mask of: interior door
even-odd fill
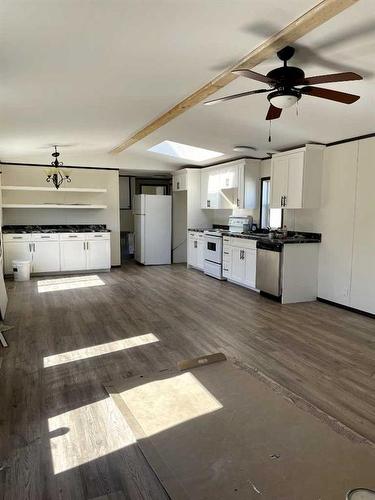
[[[60,271],[60,241],[37,241],[30,244],[34,247],[33,255],[32,268],[32,272],[36,273],[47,272],[56,272]]]
[[[286,207],[295,209],[303,207],[303,186],[304,164],[304,152],[297,152],[299,153],[292,154],[288,156],[288,188],[286,193],[287,197],[286,202]]]
[[[9,241],[11,242],[5,242],[4,249],[4,264],[5,274],[12,274],[13,270],[12,261],[15,260],[27,260],[32,261],[31,243],[27,241],[23,241],[17,242]]]
[[[358,167],[356,193],[356,201],[354,221],[354,231],[350,299],[350,306],[370,313],[375,315],[375,260],[374,256],[375,240],[374,224],[375,216],[374,190],[375,176],[374,164],[375,148],[375,141],[373,137],[368,139],[359,141],[358,152]],[[341,248],[341,244],[337,244],[337,248]]]
[[[70,240],[66,241],[60,241],[60,253],[61,271],[73,271],[86,270],[87,265],[86,248],[86,244],[85,240]]]
[[[104,240],[90,240],[86,242],[87,254],[87,270],[104,269],[110,269],[110,241],[107,239]]]
[[[272,158],[271,181],[271,202],[270,206],[273,208],[281,208],[282,197],[287,195],[288,187],[288,156],[283,156],[281,157]]]

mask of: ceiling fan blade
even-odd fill
[[[323,83],[338,82],[346,81],[361,80],[363,79],[363,77],[353,72],[345,72],[341,73],[331,74],[309,77],[305,78],[294,85],[300,85],[304,84],[307,85],[311,85]]]
[[[303,94],[309,95],[342,103],[349,104],[356,102],[361,96],[346,93],[324,88],[318,87],[312,87],[306,86],[308,87],[304,87],[299,91]]]
[[[204,102],[205,105],[211,105],[226,101],[231,100],[250,95],[269,92],[272,90],[270,89],[257,89],[259,90],[255,90],[237,94],[222,97],[217,99]]]
[[[237,74],[251,79],[272,85],[276,83],[276,81],[270,78],[265,75],[255,72],[249,69],[237,69],[232,71],[233,74]]]
[[[279,118],[282,112],[282,109],[275,107],[271,103],[266,116],[266,120],[271,120]]]

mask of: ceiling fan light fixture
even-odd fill
[[[301,97],[301,93],[295,90],[289,90],[285,91],[277,91],[273,92],[267,96],[268,100],[273,106],[277,108],[282,109],[288,108],[296,104]]]

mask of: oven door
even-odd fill
[[[204,251],[204,256],[205,260],[216,263],[221,264],[222,262],[222,237],[218,237],[209,235],[205,235],[204,244],[205,244]]]

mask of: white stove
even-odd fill
[[[222,275],[222,257],[223,237],[222,232],[218,229],[213,229],[204,231],[204,272],[205,274],[221,280],[225,279]]]

